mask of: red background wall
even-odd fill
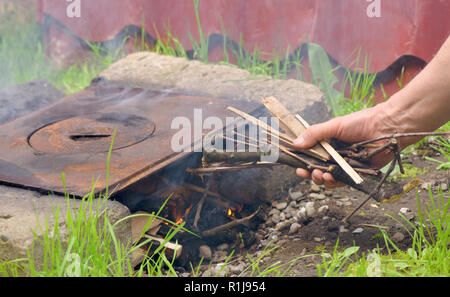
[[[362,50],[361,55],[369,58],[371,72],[387,72],[398,59],[407,68],[405,80],[410,80],[423,66],[420,61],[429,62],[450,33],[450,0],[380,0],[381,17],[368,18],[367,9],[371,3],[366,0],[200,0],[199,12],[204,35],[221,34],[225,28],[228,37],[238,43],[241,35],[247,52],[252,52],[256,45],[263,54],[262,58],[270,59],[274,50],[284,54],[286,49],[295,50],[303,43],[308,41],[320,44],[340,65],[352,68],[358,48]],[[73,57],[81,48],[78,38],[96,42],[112,41],[126,25],[144,26],[146,31],[153,37],[157,36],[156,29],[163,36],[167,28],[182,42],[185,49],[192,48],[188,32],[199,40],[193,0],[80,0],[81,16],[72,18],[67,16],[66,9],[71,2],[56,0],[38,0],[38,15],[41,22],[46,24],[48,42],[52,45],[50,54],[63,59]],[[412,56],[418,59],[401,59],[406,56]],[[393,73],[387,79],[393,81]]]

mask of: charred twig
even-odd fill
[[[201,198],[197,205],[197,208],[196,213],[194,218],[193,227],[196,229],[194,230],[198,230],[198,219],[199,221],[201,211],[203,207],[203,205],[208,194],[211,183],[211,179],[208,179],[206,186],[206,187],[204,190]]]
[[[225,208],[229,208],[230,206],[230,204],[224,201],[219,200],[208,197],[204,198],[210,203],[212,203]],[[187,189],[193,191],[201,193],[205,193],[205,189],[201,187],[194,185],[186,183],[183,186]],[[220,199],[221,198],[220,194],[214,192],[208,191],[206,191],[209,196],[215,197]]]
[[[187,172],[195,174],[205,174],[221,172],[237,171],[256,168],[270,168],[276,166],[282,165],[283,164],[275,163],[270,163],[256,162],[258,163],[243,164],[236,166],[224,166],[214,167],[198,168],[194,169],[190,168],[186,169],[186,173]]]
[[[389,142],[378,147],[372,151],[369,152],[363,151],[356,155],[360,161],[367,161],[371,159],[374,156],[388,149],[394,145],[394,143],[398,143],[397,142],[395,139],[391,139]]]
[[[225,231],[239,225],[244,224],[251,220],[252,219],[258,214],[262,207],[258,207],[258,208],[254,213],[247,217],[241,219],[237,219],[225,224],[202,232],[202,237],[208,237],[213,236],[220,232]]]

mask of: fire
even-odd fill
[[[242,203],[241,205],[238,205],[237,208],[233,207],[228,208],[227,211],[227,216],[231,219],[235,219],[236,213],[240,213],[242,211],[243,207]]]
[[[183,223],[184,221],[184,219],[190,211],[192,209],[193,205],[191,204],[185,211],[184,215],[177,218],[175,222],[175,224],[179,225]]]

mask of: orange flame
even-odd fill
[[[227,212],[227,216],[232,219],[236,218],[235,217],[235,213],[236,209],[233,207],[229,208],[228,208]]]

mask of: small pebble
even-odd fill
[[[316,211],[314,207],[314,202],[308,202],[305,204],[306,214],[309,217],[315,216],[314,215]]]
[[[306,208],[304,207],[302,207],[296,214],[294,217],[294,219],[300,222],[302,222],[306,220],[307,219]]]
[[[328,190],[324,191],[324,193],[325,195],[330,197],[331,196],[333,195],[333,192],[329,190]]]
[[[277,215],[281,214],[280,213],[280,211],[276,208],[272,208],[270,212],[268,212],[270,213],[268,214],[272,216],[276,214]]]
[[[225,243],[218,245],[216,248],[217,251],[224,251],[229,249],[229,245],[228,243]]]
[[[210,247],[206,245],[203,245],[199,247],[199,254],[200,258],[204,258],[206,260],[210,260],[212,257],[212,252]]]
[[[441,186],[442,191],[447,191],[448,189],[448,184],[446,183],[441,183],[440,188]]]
[[[287,203],[285,202],[281,202],[276,205],[276,209],[280,210],[280,211],[286,208],[287,207]]]
[[[281,222],[277,224],[276,223],[275,229],[279,231],[282,231],[288,227],[289,227],[289,222],[285,221],[284,221],[282,222]]]
[[[298,223],[293,223],[290,227],[289,234],[293,234],[298,232],[298,231],[301,227],[302,226]]]
[[[401,208],[400,210],[400,214],[403,214],[408,220],[412,220],[414,217],[414,213],[408,208]]]
[[[319,215],[320,214],[324,213],[329,209],[328,205],[323,205],[325,206],[321,206],[318,210]]]
[[[239,274],[240,273],[245,269],[245,265],[242,263],[237,264],[239,265],[233,265],[229,267],[231,272],[235,274]]]
[[[278,214],[274,214],[272,217],[272,222],[276,224],[280,222],[281,218],[280,220],[280,215]]]
[[[326,198],[327,197],[323,194],[319,193],[311,193],[307,196],[312,199],[322,200]]]
[[[355,234],[359,234],[363,232],[365,230],[363,228],[359,227],[360,228],[356,228],[355,231],[354,229],[352,233]]]
[[[299,191],[295,191],[295,192],[290,189],[289,191],[289,195],[292,200],[297,201],[301,199],[304,195],[303,193]]]
[[[391,238],[394,242],[399,242],[403,241],[405,237],[403,233],[399,232],[396,232]]]
[[[340,226],[339,228],[339,232],[342,233],[343,233],[350,231],[343,226]]]
[[[310,191],[312,192],[316,192],[316,193],[321,191],[321,190],[320,186],[317,185],[313,183],[312,185],[311,183]]]

